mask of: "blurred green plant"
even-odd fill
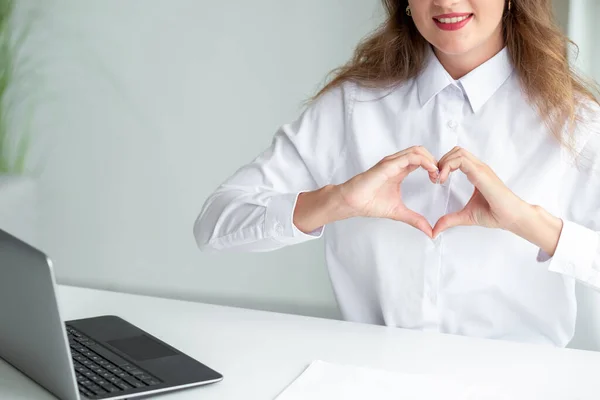
[[[26,161],[31,138],[29,126],[32,121],[29,114],[24,127],[20,128],[17,135],[13,121],[16,106],[20,106],[16,86],[18,79],[19,50],[23,45],[30,27],[30,25],[18,32],[15,28],[15,5],[17,0],[0,0],[0,175],[6,174],[17,175],[26,173]]]

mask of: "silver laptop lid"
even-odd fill
[[[79,397],[64,324],[60,316],[56,295],[54,275],[50,261],[43,253],[5,232],[0,229],[0,357],[14,366],[61,399],[68,400],[78,400]]]

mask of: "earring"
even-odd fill
[[[508,3],[508,11],[512,10],[511,9],[511,0],[509,0]]]
[[[412,16],[411,9],[410,10],[410,6],[411,5],[407,6],[406,11],[407,16]]]

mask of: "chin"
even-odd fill
[[[451,55],[458,55],[465,54],[472,50],[474,46],[463,42],[455,41],[449,41],[449,42],[434,44],[438,51],[444,54]]]

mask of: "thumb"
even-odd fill
[[[453,227],[460,226],[465,226],[472,225],[471,221],[464,209],[460,211],[448,214],[443,216],[438,220],[433,229],[433,238],[435,239],[438,235],[444,231]]]
[[[400,215],[397,215],[395,219],[408,224],[419,230],[423,232],[431,239],[433,232],[432,228],[426,218],[420,214],[408,209],[404,209]]]

